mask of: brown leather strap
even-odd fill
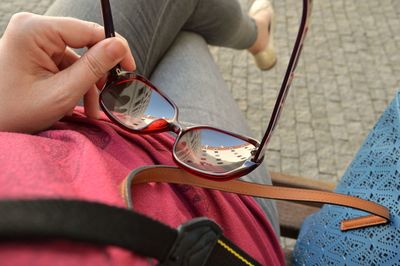
[[[305,189],[290,188],[259,184],[238,180],[222,181],[214,181],[200,178],[185,171],[179,168],[170,166],[146,166],[134,170],[124,181],[122,189],[123,195],[128,208],[132,208],[131,195],[131,185],[153,182],[160,182],[192,185],[204,188],[212,189],[244,195],[266,198],[267,199],[276,199],[294,201],[306,201],[324,203],[349,207],[368,212],[372,215],[369,215],[342,221],[341,226],[342,231],[387,223],[390,217],[389,210],[385,207],[376,203],[351,196],[336,193]]]

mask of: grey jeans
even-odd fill
[[[247,48],[256,40],[257,32],[254,21],[243,12],[237,0],[120,0],[111,2],[113,16],[116,31],[125,37],[128,41],[136,62],[138,72],[149,77],[152,82],[172,99],[179,106],[180,120],[196,124],[207,124],[242,134],[252,136],[246,121],[229,91],[209,51],[207,44],[243,49]],[[102,24],[100,1],[78,0],[58,0],[51,6],[46,15],[59,16],[69,16],[96,22]],[[279,235],[279,227],[276,208],[273,201],[256,198],[276,231]],[[251,173],[241,179],[253,182],[270,184],[271,180],[263,164]]]

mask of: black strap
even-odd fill
[[[45,200],[17,200],[1,201],[0,210],[0,232],[1,238],[8,238],[12,239],[21,238],[25,239],[28,238],[59,238],[76,241],[88,242],[98,244],[108,244],[122,247],[126,249],[133,250],[145,256],[150,256],[159,259],[163,259],[169,251],[168,247],[172,245],[177,235],[177,231],[158,222],[137,213],[129,211],[125,209],[113,207],[99,203],[70,200],[47,199]],[[147,237],[136,237],[144,234]]]
[[[213,222],[204,218],[198,218],[182,225],[176,230],[141,214],[125,209],[106,205],[99,203],[75,200],[53,199],[40,199],[36,200],[0,200],[0,239],[4,240],[27,239],[61,239],[105,245],[115,245],[135,252],[141,255],[157,259],[161,265],[260,265],[258,263],[223,236],[218,226]]]

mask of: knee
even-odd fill
[[[240,4],[236,1],[228,0],[230,1],[217,1],[213,7],[213,12],[218,13],[214,22],[214,26],[212,30],[212,34],[208,35],[207,42],[211,44],[220,44],[222,39],[228,41],[234,39],[236,33],[240,27],[241,23],[242,23],[244,14],[243,13]],[[220,19],[222,17],[225,19]]]

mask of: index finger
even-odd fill
[[[85,21],[73,18],[67,17],[45,17],[49,25],[56,35],[60,37],[64,44],[70,47],[75,48],[90,47],[101,41],[105,39],[104,27],[94,22]],[[134,70],[136,67],[135,62],[131,53],[129,49],[129,54],[120,62],[123,67],[127,70]],[[125,38],[118,34],[116,34],[116,37],[121,38],[129,46]]]
[[[68,17],[45,17],[51,29],[61,37],[65,44],[73,48],[80,48],[88,46],[92,46],[105,38],[104,29],[102,26],[94,22],[91,22]]]

